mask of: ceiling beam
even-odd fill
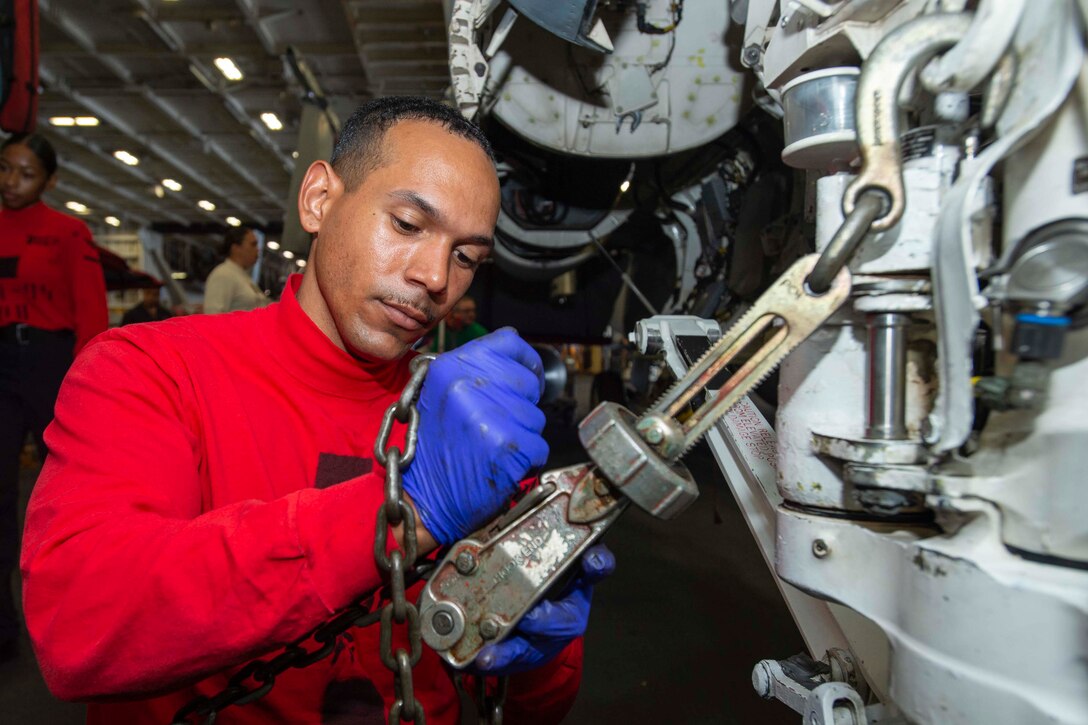
[[[64,195],[89,201],[98,210],[107,210],[113,207],[123,206],[105,201],[92,192],[88,192],[85,188],[60,179],[54,188],[54,195]],[[127,209],[123,211],[112,212],[113,214],[122,218],[133,220],[144,226],[149,226],[151,222],[149,218]],[[110,212],[102,212],[107,214]]]
[[[157,206],[153,202],[144,199],[129,189],[122,187],[111,186],[102,181],[101,176],[81,165],[72,161],[66,161],[61,169],[61,174],[70,174],[79,178],[86,183],[128,200],[128,201],[141,207],[148,212],[147,219],[151,221],[160,221],[164,219],[180,222],[185,222],[188,218]]]
[[[219,142],[214,140],[211,136],[205,134],[182,113],[179,108],[144,86],[140,88],[141,95],[161,112],[169,116],[193,138],[201,143],[224,162],[236,169],[246,167],[242,162]],[[281,209],[284,202],[282,193],[278,193],[254,178],[246,179],[252,187],[259,191],[264,199]]]
[[[165,217],[177,221],[189,219],[164,208],[122,186],[109,185],[102,180],[102,174],[91,171],[69,159],[65,159],[61,172],[69,171],[91,183],[99,185],[131,201],[144,207],[160,217]],[[117,166],[151,189],[160,183],[141,169],[118,163],[111,155],[96,144],[66,130],[52,128],[42,131],[47,137],[51,135],[61,138],[65,141],[79,146],[112,166]],[[221,223],[218,217],[196,206],[194,202],[185,195],[171,191],[172,198],[181,198],[201,214]]]
[[[137,14],[166,45],[187,60],[194,75],[210,92],[219,97],[225,108],[239,124],[249,129],[252,137],[279,159],[287,174],[293,173],[293,161],[271,138],[258,120],[250,117],[248,113],[235,98],[228,93],[223,85],[212,80],[213,74],[204,64],[202,60],[194,56],[187,51],[183,41],[170,29],[157,20],[155,11],[157,6],[152,5],[151,0],[136,0],[144,10]]]
[[[230,194],[214,183],[204,178],[206,175],[195,172],[192,167],[160,144],[137,132],[115,113],[102,104],[69,86],[66,81],[42,67],[39,74],[47,84],[87,108],[126,135],[148,147],[154,153],[193,179],[201,179],[204,186],[224,199],[230,199]],[[79,45],[89,52],[95,53],[94,42],[83,28],[74,23],[67,15],[50,0],[39,0],[40,11],[55,25]],[[105,66],[127,85],[135,85],[131,74],[127,68],[113,57],[99,57]],[[237,204],[245,213],[263,223],[267,223],[267,219],[241,204]],[[243,179],[249,180],[254,177],[251,173],[239,172]]]
[[[198,183],[223,200],[232,199],[232,194],[207,178],[207,175],[196,170],[185,161],[158,142],[146,135],[138,133],[104,104],[70,88],[62,79],[57,78],[45,68],[40,68],[40,75],[50,88],[63,94],[86,108],[125,135],[149,149],[154,154],[193,181],[199,180]],[[267,223],[267,219],[242,203],[235,201],[235,205],[249,216],[263,223]]]
[[[51,44],[47,51],[51,55],[79,56],[94,55],[108,55],[122,57],[150,57],[173,58],[177,55],[168,49],[151,47],[136,43],[111,42],[97,44],[94,53],[89,53],[75,44]],[[261,45],[252,43],[219,42],[208,44],[195,44],[186,46],[187,53],[191,55],[214,57],[228,55],[235,58],[258,57],[264,59],[269,55]],[[352,56],[356,53],[354,46],[341,43],[301,43],[292,45],[307,56]],[[276,57],[281,54],[271,54]]]
[[[264,24],[255,0],[236,0],[236,4],[243,15],[248,25],[258,37],[266,55],[278,57],[282,54],[282,49],[278,47],[275,39]],[[288,11],[294,13],[299,11]]]

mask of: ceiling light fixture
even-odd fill
[[[244,75],[231,58],[227,57],[219,57],[214,60],[214,64],[226,79],[233,81],[239,81],[243,79]]]
[[[104,221],[109,225],[115,227],[120,227],[121,223],[120,219],[116,217],[111,215],[112,216],[105,216]]]
[[[263,123],[272,131],[278,131],[283,129],[283,125],[282,123],[275,113],[270,112],[260,113],[260,117]]]
[[[171,273],[171,278],[177,280],[183,280],[187,278],[187,273],[183,271],[176,271]]]
[[[269,240],[266,244],[267,248],[273,250],[277,250],[280,248],[280,244],[274,240]]]
[[[181,191],[183,187],[180,183],[175,180],[167,178],[162,180],[162,185],[171,190],[177,192]]]
[[[284,250],[282,253],[285,258],[288,259],[293,259],[295,255],[294,254],[294,253],[289,250]]]
[[[232,216],[228,216],[225,220],[227,224],[233,227],[237,227],[241,226],[241,221],[236,217]]]
[[[68,116],[55,116],[49,118],[49,123],[54,126],[63,127],[69,127],[74,126],[76,122],[74,117]]]
[[[299,259],[295,261],[298,267],[303,268],[307,266],[307,260],[303,259]]]
[[[210,212],[216,210],[216,205],[208,200],[200,200],[196,203],[200,208]]]
[[[76,125],[82,127],[97,127],[100,123],[98,118],[94,116],[78,116],[74,119]]]
[[[113,153],[115,158],[130,166],[134,166],[139,164],[139,159],[132,154],[124,150],[118,150]]]
[[[78,214],[86,214],[89,212],[89,208],[85,205],[76,201],[68,201],[65,205],[65,207]]]

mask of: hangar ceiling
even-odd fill
[[[153,225],[175,234],[218,235],[231,223],[250,224],[275,231],[282,225],[306,90],[286,60],[290,48],[309,70],[341,120],[361,101],[378,95],[413,94],[441,97],[449,84],[443,0],[54,0],[40,0],[41,93],[38,130],[53,142],[61,157],[62,175],[48,202],[61,210],[72,200],[88,207],[81,217],[97,231]],[[231,58],[243,78],[230,81],[215,63],[218,58]],[[283,129],[265,124],[261,114],[275,114]],[[128,152],[138,163],[125,163],[116,152]],[[97,118],[97,125],[81,125],[83,118]]]

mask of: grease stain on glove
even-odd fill
[[[416,456],[403,475],[403,487],[418,509],[423,525],[440,544],[449,545],[464,537],[498,514],[530,470],[545,465],[549,449],[541,435],[546,416],[536,405],[544,385],[543,368],[539,355],[510,328],[503,328],[438,357],[431,365],[421,392],[419,406],[421,418]]]

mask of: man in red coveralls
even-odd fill
[[[242,314],[194,316],[109,331],[86,348],[64,383],[47,439],[51,452],[28,509],[22,557],[26,619],[46,683],[61,699],[90,700],[90,723],[166,723],[192,696],[216,694],[239,665],[298,638],[381,585],[372,549],[385,476],[372,453],[383,411],[397,398],[409,378],[407,350],[461,298],[491,246],[500,193],[490,149],[481,133],[452,110],[424,99],[386,98],[362,106],[347,123],[330,162],[313,163],[298,194],[301,224],[314,238],[307,274],[291,278],[280,303]],[[544,417],[535,404],[543,385],[541,360],[513,331],[505,328],[434,362],[421,392],[418,455],[402,476],[405,494],[417,512],[421,551],[454,542],[498,514],[529,470],[545,464]],[[583,578],[563,601],[541,604],[523,620],[518,635],[484,650],[474,663],[477,673],[512,674],[506,706],[507,722],[558,722],[576,694],[591,584],[613,564],[607,551],[596,551],[583,562]],[[269,723],[383,722],[394,695],[392,675],[379,663],[377,627],[349,630],[332,657],[279,676],[271,693],[253,704],[224,710],[218,722]],[[457,723],[460,707],[449,673],[427,648],[412,677],[429,723]],[[266,364],[253,366],[253,351],[261,350]]]

